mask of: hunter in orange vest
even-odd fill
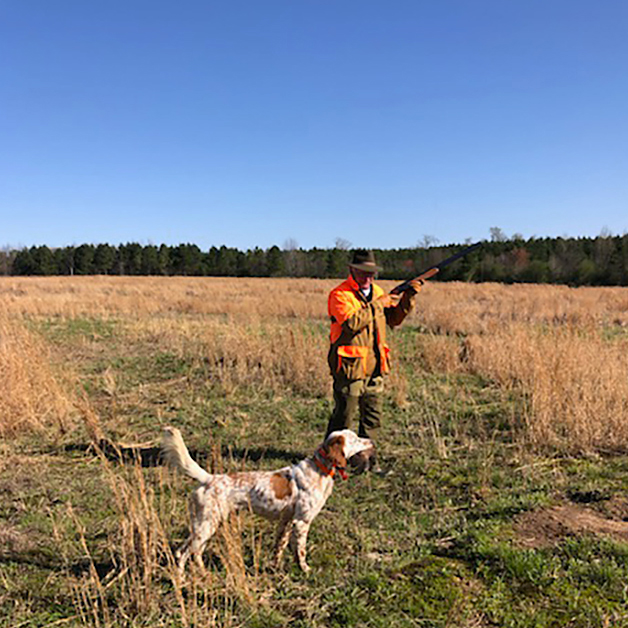
[[[381,420],[384,377],[390,370],[389,349],[386,342],[386,326],[394,327],[400,324],[412,309],[416,293],[420,290],[421,281],[411,282],[411,287],[400,295],[388,294],[374,282],[375,274],[381,270],[376,264],[373,252],[361,249],[355,251],[349,267],[350,276],[330,292],[328,300],[328,312],[331,319],[329,365],[333,379],[334,409],[327,428],[327,435],[335,430],[348,428],[357,414],[359,419],[358,435],[369,438],[369,431],[380,426]]]

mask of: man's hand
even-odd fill
[[[410,292],[410,296],[414,295],[420,291],[426,280],[427,280],[434,276],[439,272],[439,268],[432,268],[424,273],[418,277],[410,281],[407,291]]]
[[[409,287],[407,291],[408,291],[413,295],[419,292],[424,284],[424,280],[418,278],[413,280],[409,283]]]
[[[382,304],[382,307],[387,308],[394,307],[400,302],[401,295],[395,294],[387,293],[378,298],[377,301]]]

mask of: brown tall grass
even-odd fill
[[[628,328],[628,289],[619,287],[609,288],[571,288],[566,286],[479,284],[454,283],[442,284],[433,283],[425,287],[419,298],[419,306],[415,314],[428,329],[438,333],[491,333],[497,329],[517,323],[528,326],[547,325],[602,328],[606,326]]]
[[[293,317],[303,319],[326,319],[327,293],[339,280],[292,279],[161,277],[89,277],[0,277],[0,299],[7,312],[14,314],[73,317],[80,316],[134,315],[143,316],[168,313],[273,318]],[[485,330],[490,321],[548,322],[582,324],[591,323],[609,323],[628,326],[628,291],[624,288],[572,288],[564,286],[445,283],[431,282],[426,285],[420,295],[418,313],[429,327],[452,331],[457,330],[474,331]],[[381,281],[381,286],[390,289],[397,282]]]
[[[628,337],[609,342],[594,331],[587,331],[571,326],[562,326],[548,329],[530,329],[518,324],[488,335],[475,335],[467,339],[467,367],[472,372],[476,372],[506,388],[510,388],[521,394],[526,401],[525,420],[527,437],[533,445],[557,447],[572,451],[625,450],[628,444]]]
[[[194,316],[214,315],[248,319],[263,318],[325,318],[326,295],[333,282],[313,279],[272,279],[165,277],[88,277],[14,278],[0,277],[0,299],[10,313],[33,316],[90,317],[102,317],[126,315],[142,317],[159,314],[170,314]]]
[[[0,295],[6,305],[4,341],[0,349],[14,401],[5,396],[4,430],[14,416],[13,425],[51,414],[65,418],[63,395],[50,375],[45,349],[18,324],[21,317],[124,318],[129,332],[150,339],[185,357],[191,357],[206,369],[209,379],[219,383],[228,394],[252,385],[275,392],[285,390],[318,397],[327,395],[330,388],[325,356],[327,348],[326,297],[335,280],[191,278],[76,277],[72,278],[0,278]],[[525,436],[530,443],[579,450],[628,448],[628,423],[625,419],[626,380],[625,331],[628,326],[628,290],[621,288],[569,288],[564,286],[439,284],[430,282],[418,297],[417,308],[404,325],[422,332],[413,336],[413,342],[398,342],[399,334],[391,334],[398,361],[429,372],[478,374],[507,391],[515,391],[525,402]],[[394,390],[401,403],[408,384],[398,368]],[[389,288],[395,282],[383,282]]]
[[[0,311],[0,434],[5,436],[27,430],[45,430],[52,428],[63,431],[67,430],[72,423],[74,411],[69,377],[53,367],[51,363],[49,348],[41,338],[28,330],[22,322],[10,319],[5,312]]]
[[[326,339],[320,328],[312,325],[311,321],[291,320],[287,322],[268,318],[235,322],[227,319],[212,317],[200,321],[196,319],[184,321],[173,317],[138,320],[130,325],[131,332],[144,342],[148,341],[183,358],[193,359],[207,372],[208,380],[220,384],[226,392],[232,393],[243,387],[256,387],[275,392],[289,390],[305,396],[324,397],[329,391],[328,367],[325,359],[327,348]]]

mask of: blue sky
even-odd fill
[[[358,247],[390,248],[416,246],[427,234],[445,243],[488,238],[490,227],[499,227],[509,236],[596,236],[603,230],[620,235],[628,230],[628,5],[624,0],[295,0],[165,1],[3,0],[0,10],[0,247],[139,242],[247,248],[277,246],[333,247],[338,238]]]

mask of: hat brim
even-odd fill
[[[352,268],[363,271],[363,272],[367,272],[375,274],[381,272],[381,268],[374,264],[366,263],[349,263],[349,267]]]

